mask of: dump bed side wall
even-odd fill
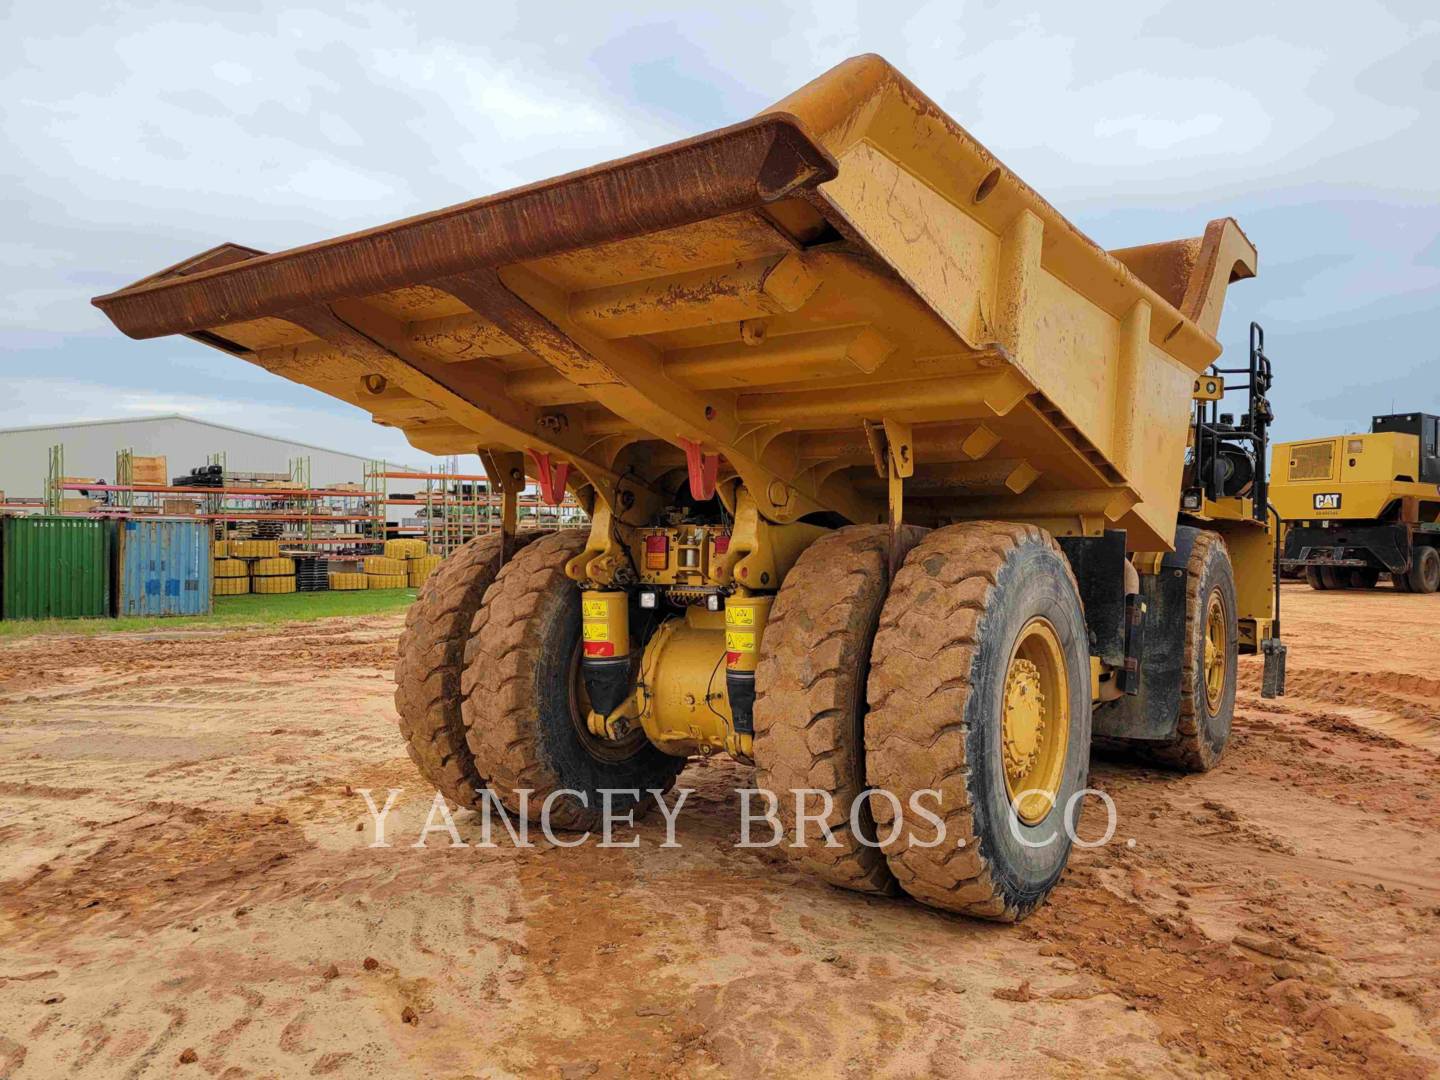
[[[1100,288],[1066,258],[1065,245],[1032,209],[1022,206],[1000,233],[865,139],[840,152],[840,176],[821,187],[822,194],[966,343],[976,348],[997,345],[997,363],[1009,362],[1103,454],[1141,499],[1132,512],[1168,543],[1173,536],[1195,371],[1155,342],[1154,305],[1137,287],[1124,294]],[[1190,344],[1189,363],[1205,367],[1219,351]]]
[[[864,56],[847,61],[778,103],[774,110],[798,117],[841,164],[839,177],[820,186],[820,196],[976,349],[993,345],[1111,464],[1141,500],[1131,515],[1168,542],[1173,535],[1194,376],[1219,357],[1220,348],[1212,335],[1229,281],[1254,274],[1254,249],[1232,222],[1213,222],[1186,265],[1195,272],[1171,285],[1185,312],[1084,235],[880,57]]]

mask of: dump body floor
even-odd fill
[[[751,774],[733,764],[689,768],[680,784],[698,789],[677,819],[682,850],[665,850],[659,817],[642,823],[640,849],[547,849],[448,849],[444,832],[411,849],[431,800],[395,737],[390,673],[400,617],[322,622],[276,632],[20,639],[0,647],[0,1076],[173,1076],[186,1049],[214,1076],[231,1066],[282,1075],[459,1075],[484,1071],[571,1076],[869,1072],[909,1075],[1088,1072],[1122,1061],[1147,1076],[1313,1068],[1320,1075],[1416,1075],[1440,1065],[1434,971],[1440,962],[1439,727],[1434,720],[1436,630],[1428,598],[1390,592],[1322,594],[1287,584],[1284,599],[1291,651],[1290,697],[1261,703],[1258,660],[1243,657],[1235,743],[1218,771],[1187,778],[1098,761],[1092,776],[1118,807],[1115,843],[1079,851],[1048,905],[1018,930],[976,924],[907,903],[840,892],[792,871],[779,852],[737,849],[738,796]],[[379,850],[358,789],[403,788]],[[456,822],[467,842],[479,838],[478,819],[466,812]]]

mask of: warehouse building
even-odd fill
[[[114,480],[116,451],[128,448],[140,456],[165,455],[170,476],[186,474],[215,455],[224,455],[225,466],[235,471],[289,473],[292,459],[309,458],[311,485],[320,487],[363,482],[366,458],[175,414],[129,419],[89,421],[0,430],[0,489],[9,498],[40,498],[44,496],[50,447],[63,444],[65,472],[70,476]]]

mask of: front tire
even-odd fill
[[[1067,559],[1049,534],[1031,525],[974,521],[934,531],[910,552],[886,599],[872,654],[866,734],[867,773],[872,786],[891,793],[901,805],[903,820],[888,797],[872,794],[871,803],[888,864],[906,893],[931,906],[999,921],[1017,921],[1033,911],[1055,886],[1067,862],[1072,842],[1064,820],[1068,811],[1073,825],[1088,775],[1091,723],[1088,637],[1077,586]],[[944,840],[933,846],[937,830],[912,811],[915,798],[942,820]]]
[[[465,653],[463,716],[476,766],[511,812],[522,813],[521,792],[529,792],[525,811],[537,824],[546,799],[553,795],[549,817],[554,827],[578,831],[598,826],[602,813],[602,788],[627,792],[613,798],[612,813],[621,816],[650,807],[649,789],[669,790],[685,761],[659,751],[638,731],[623,743],[613,743],[590,734],[586,726],[589,708],[579,673],[581,620],[579,587],[564,574],[565,564],[583,549],[588,537],[583,530],[566,530],[537,541],[512,558],[500,572],[474,616]]]
[[[1233,719],[1237,679],[1239,634],[1234,576],[1227,545],[1218,533],[1202,530],[1196,535],[1187,566],[1185,642],[1181,676],[1181,692],[1176,735],[1167,742],[1146,746],[1145,755],[1159,763],[1190,773],[1206,772],[1218,764],[1228,744]]]

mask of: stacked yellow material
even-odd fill
[[[425,541],[417,539],[392,539],[386,541],[384,545],[384,556],[396,560],[409,560],[423,557],[428,553]]]
[[[329,575],[329,588],[333,591],[341,591],[362,590],[368,587],[367,575],[363,573],[332,572]]]
[[[238,558],[251,558],[258,559],[279,557],[279,540],[256,540],[229,540],[229,555]]]
[[[442,560],[440,556],[434,555],[421,555],[423,556],[408,559],[406,563],[407,569],[407,580],[410,587],[419,588],[433,571],[437,568]]]
[[[281,594],[296,592],[296,565],[293,558],[277,556],[255,558],[249,561],[250,591],[259,594]],[[273,544],[278,551],[278,541],[262,542]]]
[[[406,588],[408,581],[407,576],[402,573],[393,575],[385,574],[365,574],[368,589],[395,589]]]
[[[296,571],[296,565],[293,559],[288,557],[275,557],[273,558],[263,558],[255,560],[251,566],[251,575],[255,577],[294,576]]]
[[[363,565],[368,589],[385,589],[404,588],[407,584],[407,560],[402,557],[391,557],[392,545],[410,543],[409,541],[387,541],[385,547],[387,554],[383,556],[366,556]]]
[[[250,593],[250,578],[242,573],[240,576],[215,576],[213,583],[214,587],[213,592],[215,596],[225,596],[244,595]]]

